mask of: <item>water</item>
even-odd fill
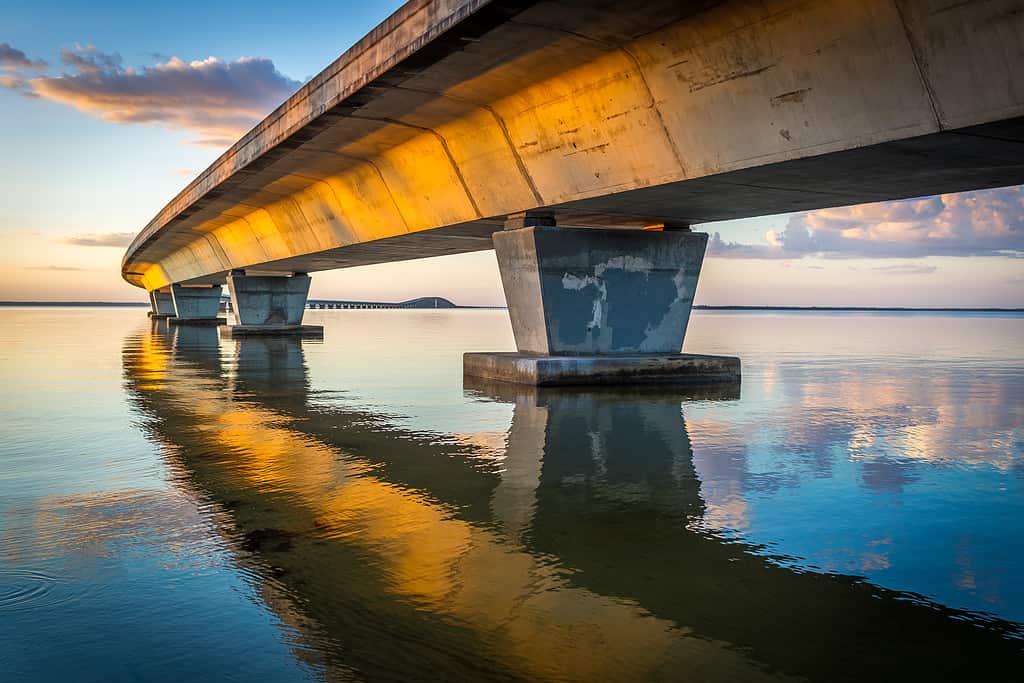
[[[1024,317],[987,315],[694,313],[686,350],[738,354],[744,361],[742,387],[710,390],[558,391],[462,383],[460,352],[513,348],[504,311],[310,311],[307,321],[326,325],[325,341],[219,340],[213,329],[169,329],[146,320],[143,309],[0,309],[0,680],[724,680],[1017,679],[1024,651]]]

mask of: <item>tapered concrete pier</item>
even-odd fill
[[[305,273],[274,275],[249,275],[242,271],[234,271],[228,277],[228,285],[235,320],[235,324],[220,327],[220,332],[223,337],[282,335],[295,335],[309,337],[323,337],[323,326],[302,324],[311,278]]]
[[[493,239],[518,353],[465,353],[464,375],[531,385],[739,382],[740,359],[733,357],[680,354],[707,242],[707,234],[680,230],[565,229],[546,224],[495,232]]]
[[[207,286],[185,286],[174,283],[170,288],[176,315],[168,321],[175,325],[215,326],[226,324],[226,318],[218,317],[222,289],[221,285]]]
[[[169,288],[162,290],[155,290],[150,292],[151,309],[149,316],[154,319],[168,319],[174,317],[176,314],[173,298]]]

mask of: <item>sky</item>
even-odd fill
[[[193,2],[164,3],[16,1],[5,3],[0,47],[0,244],[0,300],[73,300],[144,301],[146,294],[120,279],[120,263],[128,242],[169,200],[247,130],[399,6],[399,2]],[[923,306],[1024,307],[1024,187],[1009,188],[709,224],[697,228],[712,234],[695,301],[711,305]],[[436,294],[466,305],[499,305],[504,302],[494,254],[487,252],[314,273],[311,297],[391,301]]]

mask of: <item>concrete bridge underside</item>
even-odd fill
[[[233,268],[305,272],[492,248],[491,237],[509,214],[540,208],[553,210],[559,225],[584,227],[674,225],[1016,184],[1024,178],[1024,4],[1018,0],[788,0],[703,2],[653,1],[482,2],[441,0],[410,2],[321,73],[218,159],[150,222],[129,248],[122,267],[125,280],[152,291],[176,283],[222,283]]]

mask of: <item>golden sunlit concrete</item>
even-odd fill
[[[152,290],[174,283],[222,282],[231,269],[253,268],[302,272],[488,249],[491,234],[508,214],[541,207],[554,210],[560,225],[638,227],[653,224],[683,224],[1015,184],[1024,180],[1024,149],[1019,117],[1024,116],[1023,2],[1016,0],[945,2],[934,0],[729,1],[702,10],[678,2],[480,2],[437,0],[408,3],[315,78],[217,160],[152,220],[129,247],[121,271],[128,282]]]

